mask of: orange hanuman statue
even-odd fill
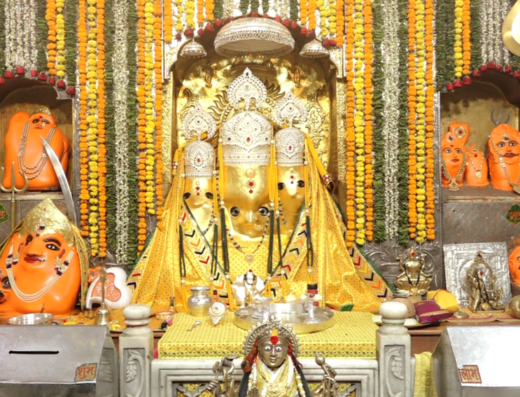
[[[491,132],[488,142],[488,148],[489,156],[488,160],[491,183],[494,189],[513,191],[520,194],[520,189],[519,185],[520,179],[520,134],[518,130],[506,124],[499,124]]]
[[[17,188],[22,188],[24,184],[23,173],[27,176],[29,183],[28,190],[36,191],[47,190],[59,190],[59,182],[51,163],[47,158],[40,136],[48,142],[58,157],[65,172],[67,168],[70,149],[68,138],[57,125],[54,118],[47,109],[32,114],[22,111],[15,113],[10,120],[7,133],[5,137],[5,173],[2,183],[5,188],[10,188],[13,163],[14,163]]]

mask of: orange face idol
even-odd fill
[[[59,182],[53,167],[46,155],[41,138],[42,137],[48,142],[60,160],[63,170],[67,171],[70,148],[68,139],[61,129],[57,126],[55,118],[47,110],[30,114],[22,111],[15,113],[10,120],[4,143],[6,152],[4,177],[2,182],[4,187],[11,188],[12,170],[14,164],[16,183],[16,188],[22,188],[24,184],[23,173],[28,178],[29,184],[28,190],[59,190]]]
[[[462,185],[465,166],[465,153],[464,148],[460,140],[456,139],[452,133],[448,132],[441,141],[442,171],[442,181],[443,185],[448,187],[452,190],[458,190],[458,186]]]
[[[520,171],[520,133],[514,128],[506,124],[500,124],[492,130],[488,143],[488,147],[489,157],[488,161],[491,183],[494,188],[502,190],[517,190],[518,186]]]
[[[519,285],[520,285],[520,246],[518,246],[513,249],[509,255],[509,269],[512,283]]]
[[[465,177],[466,183],[470,186],[474,186],[478,187],[482,186],[486,186],[489,184],[488,177],[488,165],[484,155],[482,151],[478,150],[473,144],[470,147],[466,149],[466,162]]]
[[[2,278],[0,288],[0,317],[7,318],[22,314],[43,312],[57,315],[68,314],[74,309],[82,283],[82,257],[86,258],[86,251],[82,245],[78,249],[74,246],[75,238],[74,230],[70,224],[64,224],[57,228],[56,218],[47,223],[44,217],[35,226],[31,212],[41,214],[41,204],[31,210],[24,220],[19,232],[15,232],[7,242],[0,259],[0,271]],[[52,204],[47,198],[44,214]],[[66,220],[62,213],[61,221]]]

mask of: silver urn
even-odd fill
[[[212,299],[209,295],[210,288],[203,286],[196,286],[190,288],[193,294],[188,300],[188,307],[191,314],[195,317],[204,317],[208,315],[208,312],[213,303]]]

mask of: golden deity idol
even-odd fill
[[[413,246],[406,251],[407,260],[405,262],[402,256],[397,256],[402,272],[396,279],[395,284],[398,293],[403,293],[411,296],[424,295],[426,294],[432,281],[432,276],[427,274],[424,272],[425,264],[425,254],[416,252]]]
[[[74,310],[79,292],[84,307],[87,290],[88,264],[88,254],[80,233],[58,209],[48,197],[29,212],[19,226],[6,241],[0,254],[0,271],[2,282],[0,286],[0,318],[7,318],[23,314],[44,312],[59,315],[67,314]]]
[[[340,309],[344,304],[355,310],[377,311],[379,301],[372,288],[358,275],[344,241],[344,226],[336,206],[324,183],[330,179],[320,161],[309,137],[294,125],[304,122],[307,116],[305,105],[294,95],[288,94],[274,106],[271,119],[266,118],[267,91],[263,83],[247,69],[230,84],[226,97],[228,109],[219,130],[216,157],[209,143],[201,141],[206,132],[208,140],[213,136],[215,120],[198,103],[188,111],[182,122],[185,136],[197,130],[197,141],[191,142],[176,152],[172,188],[166,201],[163,226],[156,233],[128,281],[135,290],[132,301],[149,304],[154,312],[168,308],[170,296],[176,296],[177,310],[185,312],[187,292],[191,286],[205,285],[217,290],[220,299],[228,303],[232,311],[237,308],[232,295],[232,283],[249,271],[266,282],[263,295],[277,302],[290,294],[291,289],[296,296],[306,293],[308,284],[317,284],[326,305]],[[215,172],[208,172],[205,178],[193,176],[187,169],[199,161]],[[204,145],[204,150],[191,150],[193,144]],[[280,129],[273,137],[273,123]],[[193,136],[186,136],[187,141],[193,140]]]

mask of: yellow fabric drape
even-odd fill
[[[437,394],[433,375],[432,354],[431,352],[424,352],[420,354],[415,354],[416,365],[415,370],[414,397],[437,397]]]

